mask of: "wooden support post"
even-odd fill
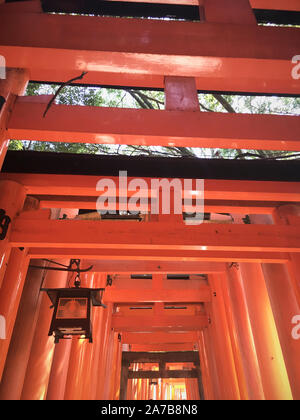
[[[28,266],[29,260],[27,257],[26,249],[13,248],[10,254],[7,267],[0,292],[0,313],[5,319],[5,339],[0,341],[0,378],[1,378],[14,326],[20,301]]]
[[[251,327],[240,276],[239,268],[233,265],[231,268],[227,268],[227,284],[232,310],[235,328],[234,328],[237,339],[238,347],[240,349],[247,389],[248,397],[251,400],[264,400],[264,395],[255,347]]]
[[[102,322],[101,335],[101,342],[99,355],[98,374],[98,379],[97,388],[96,399],[102,400],[105,391],[105,381],[106,379],[105,374],[106,364],[108,356],[109,347],[111,334],[111,328],[112,318],[113,304],[109,303],[106,309],[104,309],[104,314]]]
[[[262,268],[276,325],[286,367],[293,396],[295,400],[300,399],[300,368],[299,361],[300,341],[293,339],[292,334],[293,323],[292,322],[293,317],[300,314],[299,285],[299,279],[298,270],[300,266],[299,261],[299,256],[294,254],[290,254],[290,262],[287,264],[280,264],[279,266],[272,264],[262,264]],[[273,217],[276,224],[283,225],[291,225],[300,223],[300,207],[295,205],[285,205],[274,210]]]
[[[218,400],[222,399],[221,390],[221,385],[219,377],[218,366],[217,349],[214,345],[214,331],[211,325],[202,331],[203,336],[204,346],[207,355],[209,379],[210,379],[212,387],[212,400]],[[211,311],[212,313],[211,305],[204,305],[209,312],[212,316]]]
[[[236,24],[245,25],[257,25],[256,19],[251,6],[249,0],[204,0],[205,19],[207,22],[220,23]]]
[[[272,215],[275,223],[279,225],[291,225],[295,224],[299,225],[300,217],[300,205],[282,205],[274,210]],[[294,292],[296,296],[299,306],[300,304],[300,262],[298,254],[290,253],[289,256],[290,257],[287,266],[292,283]]]
[[[50,375],[52,360],[55,348],[54,340],[54,336],[48,336],[48,333],[53,313],[53,309],[50,308],[51,303],[47,294],[42,291],[41,302],[38,317],[26,372],[21,398],[23,400],[42,400],[46,399],[48,383]],[[43,287],[53,288],[60,287],[67,287],[67,281],[68,273],[64,271],[54,271],[48,270],[46,274]],[[67,260],[56,260],[56,262],[63,264],[68,265],[69,261]],[[49,264],[49,266],[57,267],[57,264]]]
[[[45,273],[41,270],[29,268],[27,274],[24,286],[15,324],[7,357],[0,387],[0,400],[19,400],[21,396],[24,381],[28,362],[30,354],[30,350],[35,331],[39,307],[41,302],[40,287],[43,277]],[[33,264],[42,266],[45,262],[41,260],[32,260]]]
[[[186,77],[166,76],[164,80],[165,102],[165,109],[168,111],[200,111],[196,85],[195,78],[190,77]]]
[[[122,359],[121,368],[120,388],[120,400],[126,400],[127,398],[127,391],[128,377],[128,373],[129,363],[125,360]]]
[[[119,334],[112,332],[114,331],[110,330],[108,340],[108,346],[106,359],[104,367],[103,375],[104,375],[102,399],[106,400],[110,399],[110,390],[114,380],[114,376],[113,372],[114,372],[113,360],[115,349],[115,344],[116,344],[115,340],[117,340],[117,335]]]
[[[213,400],[213,378],[211,377],[213,373],[210,370],[209,360],[207,359],[212,355],[208,355],[208,349],[206,348],[205,341],[204,332],[205,330],[198,332],[198,339],[199,355],[202,374],[203,387],[204,395],[206,400]]]
[[[231,400],[240,400],[240,394],[233,352],[227,320],[224,300],[222,294],[222,289],[220,283],[221,279],[216,275],[209,275],[209,282],[211,286],[212,294],[212,300],[210,312],[211,320],[211,324],[209,328],[212,330],[213,342],[216,357],[220,388],[220,399]],[[209,304],[204,305],[209,308]]]
[[[6,323],[5,340],[0,340],[0,378],[1,378],[7,353],[14,325],[26,275],[28,267],[29,259],[27,256],[28,250],[24,248],[13,248],[11,251],[0,292],[0,313],[5,319]],[[38,208],[39,203],[38,200],[31,197],[27,197],[23,207],[23,211],[29,211]]]
[[[91,353],[93,344],[87,340],[75,336],[72,339],[72,345],[69,362],[69,366],[64,397],[65,400],[76,400],[87,399],[87,395],[89,390],[86,386],[92,368],[91,363]],[[82,287],[93,287],[94,273],[86,273],[82,278]]]
[[[255,264],[241,263],[240,266],[242,283],[245,293],[247,306],[255,345],[258,359],[265,398],[267,400],[288,400],[292,399],[292,395],[285,365],[277,333],[271,307],[265,282],[260,264]]]
[[[294,326],[292,322],[294,316],[300,314],[300,307],[298,303],[293,289],[293,285],[287,269],[284,265],[266,264],[262,264],[262,268],[268,292],[281,347],[293,396],[295,400],[300,400],[300,365],[299,361],[300,347],[300,340],[293,339],[292,330]]]
[[[7,125],[8,118],[9,118],[17,96],[23,94],[29,79],[29,75],[26,70],[20,69],[9,68],[5,70],[5,79],[0,79],[0,170],[1,170],[8,146],[9,142],[8,134],[6,129]]]
[[[49,378],[46,399],[49,400],[64,400],[65,389],[66,385],[67,377],[69,366],[70,355],[72,346],[72,340],[60,340],[60,342],[55,345]]]
[[[1,234],[0,247],[0,287],[1,287],[7,264],[11,249],[9,242],[9,237],[11,229],[11,223],[15,217],[22,209],[25,201],[26,195],[25,187],[23,185],[16,182],[7,180],[8,181],[0,181],[0,208],[4,213],[0,215],[4,217],[1,221],[0,234]]]
[[[248,395],[245,374],[242,361],[241,349],[237,338],[235,325],[234,320],[233,309],[232,307],[228,289],[226,282],[227,280],[226,273],[224,273],[219,275],[221,279],[220,284],[220,291],[223,297],[225,309],[228,328],[234,361],[235,368],[237,377],[240,395],[240,400],[248,400]]]

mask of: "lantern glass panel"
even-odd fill
[[[77,298],[67,298],[59,298],[58,306],[56,315],[56,319],[80,319],[87,318],[88,298],[81,298],[83,297]]]

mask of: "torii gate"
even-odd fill
[[[87,220],[77,214],[79,209],[96,210],[97,182],[102,178],[116,179],[117,162],[109,172],[110,159],[94,174],[89,168],[100,163],[100,158],[76,161],[81,173],[68,169],[68,156],[54,157],[7,152],[9,139],[123,144],[300,151],[299,116],[222,114],[200,112],[197,91],[300,95],[300,81],[291,74],[296,64],[292,59],[300,54],[299,28],[258,26],[253,9],[300,12],[299,2],[291,0],[188,0],[157,2],[200,7],[199,21],[165,21],[110,17],[50,14],[43,11],[40,0],[0,3],[1,24],[0,53],[6,64],[6,78],[0,80],[0,167],[4,163],[0,178],[1,237],[0,242],[0,314],[5,320],[5,339],[0,339],[0,399],[119,399],[120,393],[122,354],[136,352],[198,352],[202,382],[198,388],[192,373],[184,380],[178,372],[173,387],[185,385],[188,399],[205,399],[300,399],[299,322],[300,185],[297,176],[289,173],[285,165],[275,164],[271,172],[252,163],[254,171],[246,177],[240,173],[249,162],[229,163],[236,177],[227,176],[225,166],[217,178],[205,175],[205,212],[238,215],[233,223],[205,223],[195,226],[185,225],[182,215],[148,215],[140,222],[125,220]],[[66,287],[69,281],[67,273],[34,269],[31,264],[45,265],[45,258],[66,265],[72,257],[94,265],[93,271],[82,276],[85,287],[106,287],[103,300],[107,307],[94,310],[94,343],[73,339],[56,343],[47,335],[52,314],[46,295],[40,293],[41,282],[48,287]],[[82,73],[87,72],[81,83],[91,85],[123,86],[165,89],[165,111],[53,105],[43,118],[45,107],[51,97],[23,97],[28,80],[62,83]],[[159,377],[138,363],[131,368],[127,397],[133,399],[150,399],[154,394],[148,378]],[[149,184],[149,179],[165,177],[152,160],[152,175],[145,175],[140,165],[135,174]],[[176,366],[175,372],[194,371],[182,357]],[[191,163],[183,161],[181,168],[170,167],[181,179]],[[164,399],[167,391],[165,381],[161,379],[156,397]],[[236,221],[249,214],[251,225]],[[169,378],[172,368],[157,369]],[[131,170],[136,162],[127,160],[125,169]],[[107,285],[107,274],[112,277],[112,285]]]

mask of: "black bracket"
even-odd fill
[[[58,265],[59,267],[52,267],[39,266],[30,264],[29,267],[33,268],[37,268],[45,270],[63,271],[70,272],[74,272],[78,274],[90,271],[93,267],[93,265],[90,266],[84,269],[80,269],[80,260],[78,259],[72,259],[70,260],[70,264],[68,266],[48,259],[43,259],[44,261],[52,263]]]
[[[6,99],[4,97],[0,95],[0,111],[1,111],[6,101]]]
[[[9,216],[4,213],[6,213],[4,209],[0,209],[0,240],[4,240],[6,236],[11,220]]]
[[[113,279],[112,279],[111,275],[107,275],[107,279],[106,286],[111,286],[112,284]]]

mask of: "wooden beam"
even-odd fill
[[[188,370],[170,370],[148,371],[141,371],[143,370],[135,371],[128,371],[128,379],[142,379],[147,378],[151,379],[158,378],[198,378],[198,373],[197,369],[190,369]]]
[[[232,200],[233,201],[227,200],[222,201],[214,200],[204,200],[204,211],[207,213],[220,213],[249,214],[272,214],[275,208],[280,207],[281,205],[287,203],[277,202],[242,201]],[[96,197],[64,196],[46,196],[44,195],[35,197],[39,200],[39,208],[60,208],[83,209],[96,210]],[[149,210],[150,208],[149,203],[145,208]],[[119,208],[117,202],[117,211]]]
[[[151,352],[122,352],[122,360],[131,363],[157,363],[161,362],[166,363],[177,363],[193,362],[199,365],[199,353],[196,351],[186,351],[182,352],[180,351],[174,352],[165,352],[161,353]]]
[[[169,274],[173,273],[178,274],[203,274],[223,272],[226,270],[225,264],[217,262],[193,262],[171,261],[167,262],[161,261],[158,263],[154,261],[130,260],[105,260],[107,261],[99,260],[89,259],[82,262],[86,266],[94,265],[93,266],[92,272],[99,272],[119,274],[137,274],[154,273]]]
[[[291,58],[299,53],[298,28],[258,27],[254,25],[236,25],[190,22],[169,22],[154,20],[106,18],[87,16],[53,15],[37,13],[4,12],[0,45],[1,54],[6,58],[7,67],[28,68],[33,80],[66,81],[84,71],[89,72],[83,79],[84,83],[101,83],[110,85],[141,86],[163,86],[163,75],[196,77],[201,88],[207,90],[270,92],[299,94],[300,90],[299,84],[291,76]],[[65,32],[73,35],[64,37]]]
[[[185,111],[166,111],[112,108],[84,106],[53,105],[46,118],[42,117],[46,106],[44,101],[38,102],[36,97],[18,98],[8,125],[9,137],[14,139],[62,142],[87,142],[91,143],[160,146],[223,148],[228,149],[248,149],[300,151],[300,117],[293,116],[212,113]]]
[[[124,332],[121,339],[123,344],[138,344],[142,345],[151,343],[152,344],[161,344],[196,343],[198,340],[196,332],[184,333],[168,333],[158,332],[154,334],[144,333],[128,333]]]
[[[191,351],[195,348],[193,343],[169,343],[163,344],[157,343],[159,344],[132,344],[130,348],[131,348],[131,351],[155,351],[159,352],[166,351]]]
[[[213,179],[205,179],[204,184],[205,200],[230,200],[247,201],[251,200],[265,203],[277,201],[282,202],[300,202],[300,186],[299,182],[261,181],[256,181]],[[117,194],[119,193],[118,189],[119,181],[118,177],[108,176],[107,177],[101,176],[88,175],[84,176],[80,175],[60,175],[38,174],[6,173],[2,172],[0,175],[0,180],[12,180],[20,183],[26,187],[26,191],[28,195],[47,195],[80,196],[99,197],[100,193],[96,189],[97,182],[104,178],[110,179],[114,181],[117,188]],[[148,194],[151,193],[151,178],[143,178],[147,184],[148,188]],[[134,178],[128,177],[128,183]]]
[[[16,247],[51,247],[96,248],[160,250],[218,251],[283,252],[300,252],[300,226],[253,225],[204,224],[189,226],[179,223],[175,225],[171,223],[146,222],[142,223],[112,221],[64,220],[24,220],[16,218],[12,226],[10,237],[10,245]]]
[[[211,294],[209,286],[201,286],[201,288],[197,290],[193,289],[177,290],[167,289],[151,290],[136,290],[107,288],[104,293],[103,300],[104,303],[112,302],[117,303],[128,303],[159,302],[181,302],[186,303],[211,302]]]
[[[136,332],[177,331],[198,331],[208,326],[208,318],[206,315],[182,316],[129,316],[124,317],[117,315],[112,315],[112,328],[117,332]]]
[[[250,0],[250,4],[253,9],[279,10],[292,11],[300,11],[300,5],[298,0]],[[196,6],[203,4],[203,0],[109,0],[112,1],[127,1],[149,3],[175,4],[186,5],[192,5]]]
[[[89,248],[85,249],[73,248],[46,248],[35,247],[29,249],[28,255],[32,258],[76,258],[80,259],[93,258],[111,262],[128,260],[137,261],[142,261],[145,263],[148,261],[157,261],[156,266],[152,268],[153,272],[160,272],[161,262],[169,261],[183,264],[189,262],[233,262],[281,263],[287,263],[291,257],[286,253],[250,252],[236,251],[238,252],[226,251],[198,251],[174,250],[170,251],[166,250],[138,250],[110,249],[101,249]],[[186,267],[182,267],[182,271],[188,269],[188,264]],[[107,272],[111,273],[110,268]],[[136,272],[130,274],[137,274]]]

